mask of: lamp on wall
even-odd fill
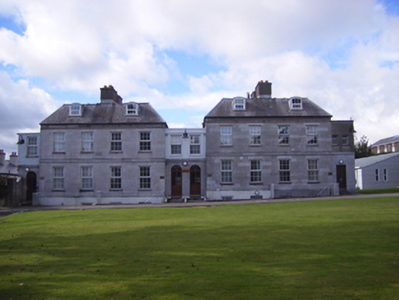
[[[186,162],[185,160],[182,164],[184,165],[182,166],[187,166],[188,164],[187,160]]]
[[[185,130],[182,136],[183,139],[189,138],[189,136],[186,130]]]
[[[339,164],[343,164],[345,162],[342,160],[343,159],[339,160]]]

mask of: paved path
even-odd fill
[[[150,207],[154,208],[159,207],[191,207],[233,205],[263,204],[272,203],[282,203],[293,202],[314,201],[340,200],[349,199],[367,198],[388,197],[399,197],[399,193],[392,193],[390,194],[376,194],[368,195],[358,194],[354,195],[334,196],[324,197],[302,198],[271,199],[261,200],[244,200],[222,201],[200,201],[184,203],[172,203],[150,204],[129,204],[107,205],[79,206],[25,206],[12,208],[0,207],[0,217],[1,217],[20,212],[56,210],[71,210],[94,209],[109,209],[132,208],[137,208]]]

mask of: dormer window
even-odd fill
[[[245,105],[246,107],[246,99],[242,97],[237,97],[233,99],[233,109],[236,110],[244,110],[246,109]]]
[[[81,116],[81,105],[79,104],[71,104],[70,107],[70,116]]]
[[[289,102],[290,108],[292,110],[301,110],[303,109],[302,104],[302,99],[300,98],[291,98]]]
[[[133,103],[128,103],[126,106],[126,115],[138,115],[138,105],[139,104],[131,102]]]

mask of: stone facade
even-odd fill
[[[268,199],[275,198],[336,195],[341,191],[354,191],[354,170],[353,121],[331,121],[331,115],[306,98],[297,97],[287,98],[271,98],[271,83],[259,82],[251,97],[243,98],[222,99],[204,118],[203,128],[193,129],[169,129],[166,123],[148,103],[125,103],[112,86],[101,88],[101,103],[84,105],[77,103],[64,105],[41,123],[38,191],[34,205],[67,205],[133,203],[160,203],[165,201],[210,200]]]

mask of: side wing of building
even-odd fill
[[[40,161],[39,196],[36,205],[66,205],[136,203],[142,202],[153,203],[163,202],[165,187],[164,179],[165,169],[165,130],[167,126],[165,122],[148,103],[124,103],[112,86],[101,88],[101,102],[97,104],[89,104],[85,105],[77,103],[64,105],[41,123],[40,144]]]

